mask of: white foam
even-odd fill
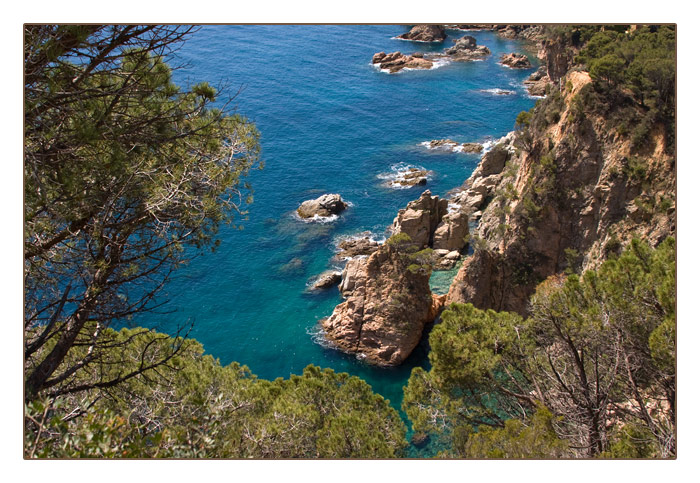
[[[337,347],[334,343],[325,337],[325,332],[319,323],[313,326],[306,329],[306,333],[311,336],[312,341],[317,344],[324,348],[329,349],[336,349]]]
[[[479,91],[495,95],[501,96],[504,95],[513,95],[517,92],[510,90],[498,88],[492,88],[490,89],[482,89]]]
[[[499,140],[490,140],[483,143],[482,142],[483,149],[482,154],[484,154],[490,151],[493,147],[499,143]]]
[[[378,179],[386,180],[385,186],[394,189],[409,189],[415,186],[406,186],[400,184],[400,180],[404,179],[405,175],[409,173],[411,169],[416,169],[427,172],[426,179],[430,180],[432,173],[421,166],[413,165],[401,162],[390,166],[391,172],[385,173],[381,173],[377,175]]]
[[[448,58],[438,58],[440,59],[433,60],[433,66],[429,69],[432,70],[451,64],[453,62]]]
[[[464,146],[460,143],[455,142],[453,143],[447,143],[440,145],[435,146],[431,146],[431,141],[420,142],[419,145],[425,147],[426,149],[433,150],[451,151],[456,153],[460,153],[464,151]]]
[[[316,214],[312,217],[308,218],[301,218],[297,212],[293,212],[292,217],[299,221],[306,223],[320,223],[324,224],[327,223],[331,223],[339,219],[339,215],[335,214],[326,217]]]

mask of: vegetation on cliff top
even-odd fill
[[[430,335],[430,372],[416,367],[406,387],[403,405],[416,430],[450,435],[448,456],[517,458],[522,457],[671,457],[675,455],[675,321],[675,241],[670,237],[656,249],[636,240],[619,256],[604,263],[599,270],[567,277],[555,276],[542,283],[531,299],[532,313],[527,319],[512,313],[479,310],[470,305],[452,304]]]

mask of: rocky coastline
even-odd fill
[[[404,69],[430,69],[435,67],[437,62],[442,61],[466,62],[469,61],[479,60],[491,54],[489,47],[477,45],[474,37],[467,35],[454,41],[455,45],[446,49],[441,53],[422,53],[404,54],[399,51],[388,53],[382,51],[377,53],[372,57],[371,64],[379,67],[380,70],[393,74],[399,72]]]
[[[592,80],[586,72],[568,71],[573,61],[573,50],[560,42],[542,37],[541,26],[446,26],[465,30],[489,28],[508,38],[518,38],[540,43],[538,55],[544,64],[524,82],[532,96],[553,95],[557,113],[546,121],[546,127],[524,127],[501,138],[488,149],[445,139],[421,143],[432,149],[471,149],[482,154],[480,162],[470,177],[445,200],[426,191],[399,211],[390,229],[392,237],[363,256],[350,259],[342,272],[339,288],[345,299],[322,324],[327,338],[343,351],[354,354],[370,363],[387,366],[401,364],[419,342],[424,326],[435,319],[447,303],[471,303],[478,308],[511,311],[527,315],[529,297],[539,282],[573,267],[579,271],[598,267],[608,253],[637,236],[655,243],[675,232],[675,200],[665,211],[652,214],[640,208],[641,182],[621,175],[635,154],[631,143],[608,130],[601,115],[577,111],[576,98]],[[650,176],[659,176],[656,199],[674,200],[675,178],[663,175],[673,169],[675,159],[666,152],[661,133],[655,133],[646,154],[650,160]],[[451,268],[459,260],[463,261],[446,295],[433,295],[428,284],[431,271]],[[460,51],[478,51],[474,37],[465,36],[441,55],[458,56]],[[500,61],[512,68],[531,68],[526,55],[508,53]],[[470,244],[473,254],[465,255]]]

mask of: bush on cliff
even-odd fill
[[[449,455],[461,457],[516,457],[564,455],[570,457],[671,457],[675,455],[675,296],[675,240],[668,238],[655,250],[635,239],[621,255],[604,263],[599,270],[577,275],[553,277],[541,284],[531,299],[532,314],[527,320],[511,313],[478,310],[471,305],[452,304],[430,334],[430,372],[416,367],[405,389],[404,408],[416,431],[448,432],[451,437]],[[537,432],[543,445],[532,452],[523,445],[536,438],[532,433]]]

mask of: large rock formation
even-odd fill
[[[502,64],[512,68],[532,68],[532,65],[526,55],[514,53],[508,54],[503,54],[499,62]]]
[[[447,209],[448,201],[432,195],[430,191],[426,190],[421,195],[419,199],[409,203],[405,209],[400,210],[393,223],[391,230],[393,234],[405,233],[410,237],[413,242],[422,248],[432,246],[433,235],[443,216],[447,214]]]
[[[551,82],[547,74],[546,66],[541,66],[537,71],[532,74],[523,82],[527,89],[529,94],[533,96],[545,96],[547,87]]]
[[[436,250],[448,250],[449,252],[460,251],[465,247],[469,233],[469,226],[468,222],[470,213],[465,209],[461,207],[456,211],[446,214],[436,228],[433,235],[433,239],[432,248]],[[453,255],[449,253],[444,256],[449,259],[453,259]]]
[[[381,52],[374,54],[372,60],[372,64],[378,64],[381,70],[387,70],[391,73],[396,73],[404,69],[429,69],[433,67],[433,61],[425,57],[421,54],[417,53],[410,55],[405,55],[398,51],[388,54]]]
[[[367,258],[350,260],[345,268],[340,290],[348,299],[337,306],[331,316],[321,322],[327,338],[344,352],[361,354],[370,363],[387,366],[398,365],[406,359],[419,342],[425,325],[437,316],[439,308],[444,301],[444,297],[433,297],[429,286],[430,270],[428,266],[423,266],[412,257],[412,252],[403,244],[389,241]]]
[[[348,204],[344,202],[339,194],[325,194],[314,200],[309,200],[305,201],[298,207],[297,211],[298,215],[302,218],[327,217],[338,214],[347,208]]]
[[[447,296],[432,296],[429,285],[430,273],[434,266],[445,269],[451,268],[461,256],[459,251],[465,247],[468,233],[468,213],[460,208],[448,213],[448,200],[433,196],[427,189],[418,199],[409,203],[405,209],[400,210],[391,228],[393,236],[368,258],[351,258],[345,266],[339,288],[346,301],[338,305],[331,316],[322,322],[328,338],[345,352],[362,354],[369,362],[382,365],[399,365],[419,342],[425,323],[435,320]],[[432,247],[436,250],[423,250]]]
[[[441,42],[445,40],[446,36],[444,27],[439,25],[415,25],[409,32],[399,35],[398,38],[408,40],[426,42]]]
[[[456,40],[455,41],[455,45],[445,50],[445,54],[449,56],[452,60],[459,61],[468,61],[480,59],[490,54],[490,50],[485,46],[478,46],[474,37],[468,35]]]
[[[535,110],[530,125],[484,156],[480,165],[456,197],[463,204],[483,212],[475,237],[475,254],[465,260],[448,293],[448,302],[469,302],[480,308],[526,313],[530,296],[539,282],[568,268],[578,271],[594,268],[634,237],[639,237],[655,245],[675,232],[675,157],[667,150],[662,128],[657,126],[650,129],[648,146],[635,148],[630,136],[619,133],[610,124],[615,115],[630,115],[629,110],[619,114],[615,109],[629,109],[634,103],[621,101],[618,107],[582,107],[578,101],[591,86],[588,73],[573,71],[561,80],[562,89],[543,101]]]

